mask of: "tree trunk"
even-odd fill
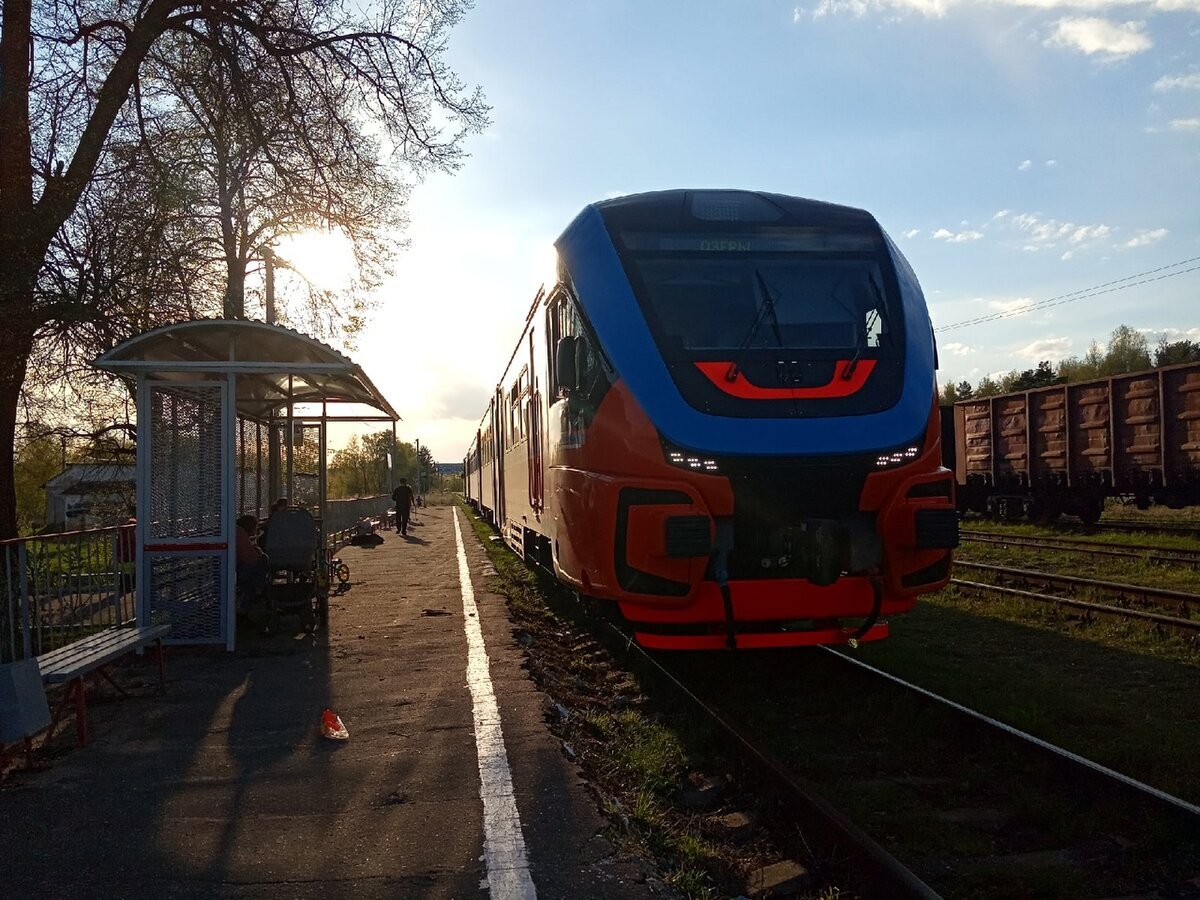
[[[5,324],[0,330],[0,448],[15,448],[16,426],[21,391],[34,341],[35,326],[31,319],[34,277],[32,272],[22,273],[14,271],[17,265],[11,265],[0,279],[0,320]],[[0,540],[17,537],[17,508],[15,491],[14,452],[0,452]]]

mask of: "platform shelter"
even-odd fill
[[[95,359],[96,367],[137,380],[137,575],[139,624],[171,622],[171,643],[222,644],[231,651],[235,644],[235,521],[243,513],[263,517],[279,496],[310,509],[325,524],[327,425],[332,422],[392,422],[393,435],[399,416],[358,365],[330,346],[290,329],[257,321],[213,319],[187,321],[161,327],[131,338]]]

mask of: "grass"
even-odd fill
[[[1158,636],[1141,625],[1082,622],[1030,601],[986,598],[951,587],[922,601],[912,613],[894,622],[890,640],[860,647],[857,655],[865,661],[1030,733],[1194,802],[1200,802],[1200,786],[1194,778],[1195,748],[1200,740],[1200,710],[1194,702],[1200,658],[1195,648],[1169,636]]]

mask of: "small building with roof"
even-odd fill
[[[69,463],[63,470],[42,485],[46,500],[45,527],[50,530],[73,530],[117,524],[128,518],[128,508],[135,500],[135,464],[100,462]]]

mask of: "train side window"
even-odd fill
[[[508,395],[508,439],[506,443],[506,449],[510,449],[526,439],[528,430],[524,408],[526,396],[530,393],[528,367],[524,366],[511,386]]]
[[[550,329],[555,338],[555,352],[550,356],[551,382],[555,387],[555,401],[566,400],[566,424],[568,432],[586,428],[611,384],[611,380],[599,351],[575,303],[565,292],[559,292],[553,303]],[[561,376],[557,370],[559,362],[558,345],[563,338],[572,338],[574,371],[574,387],[570,389],[560,386]]]

